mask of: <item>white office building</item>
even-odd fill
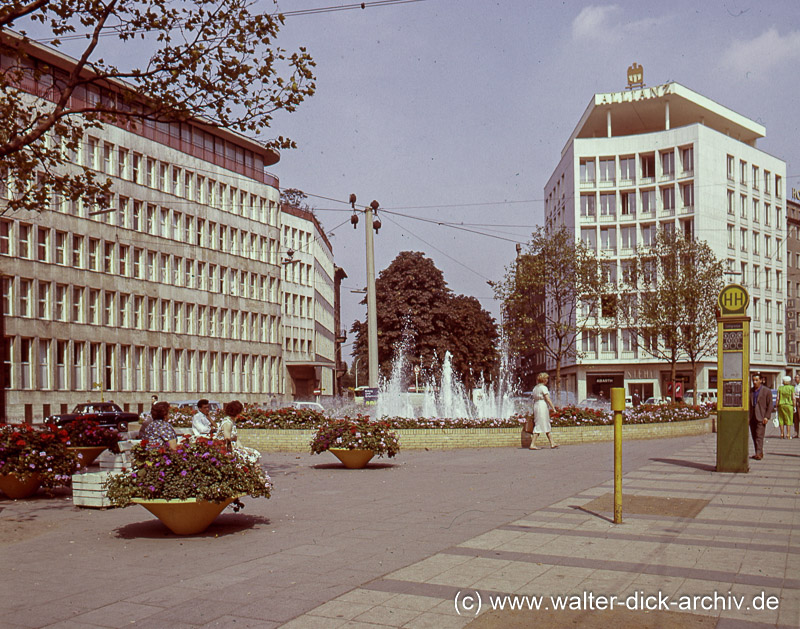
[[[621,261],[632,256],[637,246],[652,243],[657,229],[674,229],[708,242],[729,273],[726,280],[745,284],[751,296],[751,368],[766,374],[769,385],[777,386],[785,368],[786,238],[785,162],[758,149],[757,141],[765,136],[765,127],[679,84],[669,84],[594,95],[562,151],[561,160],[545,186],[545,216],[548,227],[568,226],[583,241],[611,260],[611,278],[620,278]],[[564,387],[581,399],[623,385],[628,395],[665,397],[670,366],[638,348],[635,334],[608,321],[600,321],[601,332],[578,338],[580,357],[563,367]],[[716,355],[707,357],[698,371],[698,388],[716,388]],[[678,379],[690,383],[689,362],[678,364]]]
[[[203,397],[261,403],[286,394],[282,349],[279,183],[265,168],[279,161],[277,152],[239,134],[208,126],[201,119],[181,122],[145,122],[137,126],[108,124],[89,129],[71,168],[86,168],[113,181],[113,194],[104,209],[54,196],[40,212],[8,212],[0,198],[0,256],[3,316],[2,357],[8,420],[33,422],[87,400],[113,399],[127,410],[141,410],[153,393],[167,401]],[[29,64],[47,72],[69,72],[75,61],[47,47],[29,44]],[[72,99],[98,99],[100,94],[80,88]],[[41,91],[34,83],[24,86],[33,97]]]
[[[312,212],[287,205],[282,205],[283,277],[283,353],[287,379],[287,395],[297,400],[315,400],[326,399],[337,394],[337,347],[338,329],[335,300],[336,271],[332,246],[321,225]]]

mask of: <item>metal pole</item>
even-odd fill
[[[622,524],[622,411],[624,410],[625,402],[624,388],[619,387],[611,388],[611,406],[614,413],[614,518],[613,522],[616,524]]]
[[[358,389],[358,364],[360,360],[360,357],[357,357],[354,364],[355,378],[355,389]]]
[[[377,209],[378,203],[374,200],[371,205],[365,208],[366,256],[367,284],[367,312],[368,334],[368,387],[378,387],[378,357],[377,334],[376,299],[374,260],[373,215],[373,209]]]

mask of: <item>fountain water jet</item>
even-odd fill
[[[481,378],[481,386],[473,390],[470,397],[453,369],[451,353],[447,351],[445,355],[438,383],[431,377],[424,384],[424,392],[412,394],[407,392],[404,383],[404,374],[407,370],[408,363],[404,349],[402,347],[396,357],[390,378],[381,383],[377,404],[374,413],[376,417],[401,417],[405,418],[432,417],[449,419],[464,418],[476,419],[495,418],[507,418],[513,415],[515,411],[512,395],[512,387],[508,377],[508,359],[505,351],[501,360],[501,376],[495,384],[487,385]]]

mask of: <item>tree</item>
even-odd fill
[[[483,374],[490,379],[496,367],[497,351],[494,345],[498,335],[494,321],[475,298],[453,294],[447,286],[442,273],[429,258],[420,252],[405,251],[400,253],[387,268],[382,271],[376,281],[376,289],[379,365],[384,377],[389,375],[397,352],[403,346],[410,365],[419,365],[424,369],[443,360],[446,351],[450,351],[453,357],[453,365],[465,386],[472,387]],[[367,369],[367,323],[356,320],[351,329],[356,335],[353,355],[359,359],[359,368]]]
[[[602,297],[609,285],[601,272],[601,263],[594,251],[581,241],[576,242],[573,231],[565,227],[553,231],[540,226],[533,234],[525,252],[519,254],[512,264],[507,267],[503,280],[494,284],[496,296],[503,301],[504,322],[503,326],[511,351],[530,360],[531,355],[539,352],[556,363],[555,390],[560,391],[561,365],[569,359],[581,356],[576,343],[579,335],[592,333],[597,329]]]
[[[288,205],[300,209],[314,212],[307,202],[307,195],[302,190],[294,188],[282,188],[280,192],[280,201],[281,205]]]
[[[639,345],[647,354],[670,363],[670,381],[675,383],[677,364],[683,358],[690,360],[692,368],[692,387],[697,390],[696,376],[697,364],[704,356],[715,353],[717,327],[715,313],[717,297],[723,285],[723,263],[718,260],[707,243],[689,238],[674,230],[661,229],[657,233],[654,243],[648,247],[640,247],[630,267],[630,272],[625,274],[625,306],[619,309],[622,323],[636,333]]]
[[[205,125],[256,135],[269,128],[273,113],[279,110],[292,111],[315,91],[314,62],[303,47],[291,54],[274,44],[284,17],[258,11],[256,0],[196,0],[179,4],[166,0],[107,0],[103,2],[77,2],[73,0],[34,0],[6,3],[0,8],[0,105],[0,173],[15,186],[6,208],[38,210],[46,206],[51,193],[74,199],[100,200],[109,193],[111,181],[98,179],[90,170],[65,169],[78,149],[86,130],[104,123],[135,126],[148,122],[177,122],[200,117]],[[73,67],[57,67],[33,61],[28,53],[34,44],[20,27],[28,24],[51,31],[50,47],[79,41],[80,51]],[[102,41],[117,47],[141,40],[129,57],[134,67],[123,69],[106,62],[102,56]],[[295,143],[281,136],[264,142],[269,148],[291,148]],[[153,51],[140,65],[136,63],[148,45]]]

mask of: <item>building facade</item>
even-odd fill
[[[322,226],[312,212],[284,204],[282,208],[283,270],[284,362],[287,374],[287,394],[297,400],[326,399],[339,394],[337,383],[339,375],[337,371],[341,342],[339,327],[338,285],[344,272],[335,265],[332,246]]]
[[[545,187],[545,214],[547,227],[565,226],[609,261],[608,276],[613,283],[622,277],[623,262],[633,256],[637,247],[653,243],[657,229],[670,229],[707,242],[725,266],[728,281],[745,284],[751,296],[751,368],[763,373],[772,387],[784,373],[786,341],[784,323],[787,298],[785,162],[756,148],[757,140],[765,135],[764,127],[675,82],[659,86],[595,95],[565,145],[560,161]],[[587,333],[578,340],[581,357],[565,367],[565,387],[581,399],[624,385],[627,395],[666,397],[670,366],[646,353],[639,345],[635,332],[603,318],[596,323],[600,333]],[[716,388],[716,355],[704,359],[698,373],[698,389]],[[678,380],[688,384],[691,376],[688,363],[678,364]]]
[[[279,160],[277,152],[243,136],[191,120],[179,123],[144,123],[137,127],[107,124],[89,130],[71,167],[89,169],[113,181],[113,197],[101,208],[54,197],[39,213],[3,211],[0,199],[0,270],[2,274],[3,350],[7,418],[11,421],[36,421],[86,400],[112,399],[128,410],[140,411],[154,393],[166,400],[206,397],[262,403],[286,393],[283,360],[279,190],[277,178],[264,170]],[[72,60],[48,48],[31,46],[29,63],[69,71]]]
[[[792,375],[800,373],[800,190],[793,187],[787,197],[787,294],[786,321],[786,355],[787,371]]]

